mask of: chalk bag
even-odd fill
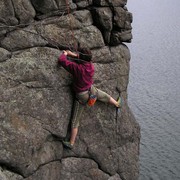
[[[88,104],[89,106],[93,106],[95,103],[97,99],[97,96],[92,94],[89,96]]]

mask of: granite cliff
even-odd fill
[[[129,74],[130,51],[123,42],[131,42],[132,37],[131,30],[132,14],[127,10],[126,6],[127,0],[40,0],[1,0],[0,3],[0,180],[70,180],[137,180],[139,171],[138,158],[139,154],[140,128],[127,104],[127,90]],[[61,67],[57,66],[57,59],[62,50],[68,47],[76,47],[77,43],[92,49],[96,71],[94,80],[97,87],[107,92],[117,99],[120,93],[124,100],[124,103],[120,114],[110,105],[97,102],[95,106],[87,109],[83,115],[79,133],[75,147],[72,151],[64,149],[61,142],[64,137],[66,137],[71,116],[71,112],[73,104],[73,95],[71,91],[71,87],[72,77]]]

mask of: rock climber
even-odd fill
[[[88,105],[92,106],[95,103],[96,99],[105,103],[109,103],[120,109],[122,101],[120,97],[119,97],[117,101],[114,99],[109,95],[101,90],[95,87],[93,84],[94,66],[92,62],[92,54],[90,49],[88,48],[79,48],[78,53],[75,53],[69,50],[64,50],[61,55],[60,54],[59,61],[60,65],[70,73],[72,74],[73,78],[73,89],[75,93],[75,99],[72,117],[71,126],[71,131],[70,140],[66,141],[65,140],[62,142],[65,148],[67,148],[72,149],[75,142],[78,131],[78,129],[80,122],[81,116],[86,106]],[[78,61],[70,61],[67,56],[78,59]]]

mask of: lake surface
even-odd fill
[[[180,0],[128,0],[127,6],[129,11],[133,13],[133,39],[131,44],[127,44],[131,52],[131,63],[130,80],[128,88],[129,100],[129,105],[141,127],[140,163],[140,180],[180,180]]]

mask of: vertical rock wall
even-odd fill
[[[127,0],[43,0],[1,0],[0,3],[0,179],[5,180],[18,180],[22,179],[31,180],[66,180],[70,179],[79,180],[121,180],[134,180],[138,179],[139,168],[138,164],[140,133],[140,129],[129,108],[127,102],[127,90],[129,74],[130,51],[123,42],[130,42],[132,38],[131,30],[132,14],[128,12],[126,6]],[[92,49],[96,71],[94,80],[96,86],[110,94],[116,99],[121,93],[124,103],[120,114],[113,106],[99,102],[92,108],[87,108],[83,115],[79,132],[75,146],[72,151],[64,149],[61,142],[67,133],[68,125],[70,121],[73,102],[73,96],[70,86],[73,78],[61,67],[57,67],[57,60],[59,55],[63,49],[76,47],[77,43]]]

